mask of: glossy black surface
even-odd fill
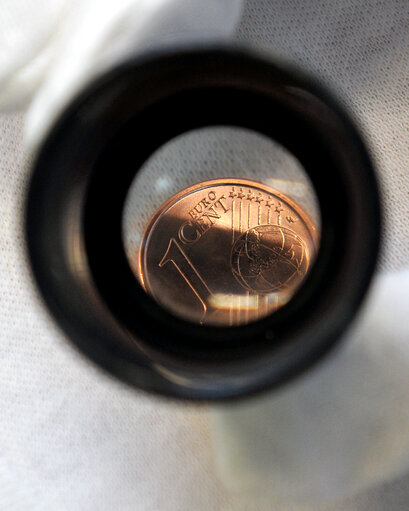
[[[329,95],[298,73],[255,53],[235,48],[207,48],[156,54],[128,61],[92,85],[71,104],[51,131],[36,160],[27,201],[26,222],[27,243],[34,273],[48,307],[75,344],[95,361],[120,378],[143,389],[183,398],[214,399],[244,395],[282,383],[308,367],[336,344],[358,309],[373,273],[379,246],[380,218],[378,191],[372,166],[360,137],[349,119]],[[290,302],[276,313],[256,323],[238,327],[203,327],[175,318],[150,299],[138,284],[127,262],[121,238],[122,210],[127,191],[138,169],[155,150],[170,139],[191,129],[219,125],[241,126],[262,133],[279,142],[299,159],[312,181],[320,204],[322,222],[321,245],[316,261],[303,286]]]

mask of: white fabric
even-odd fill
[[[354,337],[322,365],[272,396],[265,405],[249,402],[244,409],[217,411],[225,432],[215,447],[211,442],[207,408],[161,400],[136,392],[111,379],[73,350],[45,311],[30,277],[24,253],[21,215],[28,164],[23,157],[21,116],[3,115],[0,131],[0,432],[0,509],[15,510],[190,510],[246,510],[295,509],[295,505],[278,503],[276,498],[333,498],[393,475],[409,465],[407,410],[407,292],[403,276],[378,278],[368,315],[357,324]],[[408,131],[407,127],[409,52],[409,5],[406,0],[288,1],[248,0],[237,35],[240,40],[262,45],[311,70],[332,86],[363,127],[377,164],[383,188],[386,217],[381,268],[385,271],[402,271],[409,266]],[[0,38],[7,30],[7,45],[0,43],[1,107],[26,104],[37,90],[36,101],[55,78],[60,56],[52,43],[42,64],[32,59],[57,34],[57,18],[64,27],[73,2],[44,4],[11,0],[3,0],[0,9]],[[407,478],[335,504],[322,505],[321,510],[404,510],[409,499],[409,486]],[[268,418],[273,411],[281,442],[267,429],[261,430],[247,417],[249,409]],[[245,478],[246,492],[233,493],[222,486],[215,471],[214,454],[221,460],[224,479],[232,488]],[[266,436],[268,441],[260,444],[242,434],[246,427]],[[261,459],[272,478],[258,477]],[[284,449],[270,456],[256,449],[261,445],[267,449]],[[306,476],[314,486],[302,489],[302,480]],[[318,505],[297,505],[297,509],[318,509]],[[26,40],[32,28],[40,36]],[[317,407],[314,416],[306,403]],[[29,116],[34,119],[34,102]],[[54,114],[50,111],[44,117],[45,121]],[[24,68],[30,78],[24,82]],[[291,417],[287,431],[285,417]],[[10,62],[16,62],[12,73]]]
[[[19,45],[12,50],[13,58],[3,59],[3,90],[0,94],[0,108],[32,100],[26,122],[26,145],[32,149],[37,145],[60,111],[83,84],[102,72],[128,53],[142,52],[167,43],[176,44],[186,40],[193,41],[225,38],[230,36],[239,19],[242,5],[241,0],[182,0],[74,0],[48,0],[39,4],[18,0],[8,6],[15,16],[5,16],[2,26],[5,50],[15,41],[17,32]],[[20,18],[28,25],[21,29]],[[36,23],[29,25],[28,20],[33,18]]]
[[[395,299],[409,288],[409,271],[398,274],[378,277],[363,315],[345,340],[345,346],[301,379],[287,385],[274,394],[217,409],[213,415],[218,451],[218,459],[225,481],[232,488],[255,493],[263,492],[276,499],[306,502],[332,501],[354,493],[399,473],[409,467],[409,408],[408,403],[409,369],[409,324],[407,320],[408,302]]]

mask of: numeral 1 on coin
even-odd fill
[[[203,307],[203,313],[202,322],[206,314],[208,299],[212,293],[199,273],[175,239],[171,237],[166,251],[162,259],[159,263],[159,268],[170,262],[173,264],[200,301]]]

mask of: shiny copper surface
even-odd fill
[[[131,258],[131,265],[144,288],[163,306],[176,315],[191,321],[211,325],[235,325],[248,323],[273,312],[289,300],[305,276],[318,248],[318,235],[315,227],[304,211],[286,196],[263,184],[254,181],[231,178],[206,181],[183,190],[164,203],[154,215],[146,228],[139,252]]]

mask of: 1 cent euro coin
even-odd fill
[[[131,263],[142,286],[160,304],[174,314],[187,320],[203,324],[232,326],[251,322],[270,314],[289,301],[305,277],[317,251],[318,238],[316,228],[308,216],[294,201],[277,191],[261,183],[239,179],[217,179],[196,184],[179,192],[162,205],[154,215],[145,230],[139,253]]]

